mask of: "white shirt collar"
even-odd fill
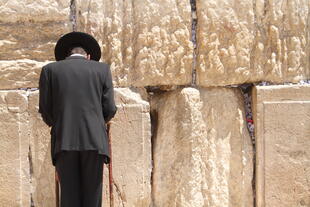
[[[77,56],[86,57],[84,55],[80,54],[73,54],[69,56]]]

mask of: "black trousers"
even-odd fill
[[[61,192],[61,207],[101,207],[102,199],[102,187],[103,165],[103,155],[98,154],[97,151],[64,151],[57,154],[56,165],[56,169],[60,180]]]

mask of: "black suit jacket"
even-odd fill
[[[108,144],[108,139],[106,131],[106,123],[115,115],[116,111],[111,73],[108,65],[100,62],[89,60],[81,56],[70,56],[64,60],[48,64],[42,68],[39,84],[40,93],[39,104],[39,110],[45,123],[51,127],[51,153],[54,166],[57,153],[63,150],[75,150],[79,151],[88,150],[97,150],[99,154],[106,155],[108,159],[110,155]]]

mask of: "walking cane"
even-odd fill
[[[59,201],[59,179],[56,169],[55,170],[55,187],[56,201],[56,207],[59,207],[60,202]]]
[[[111,138],[111,132],[110,127],[111,129],[111,124],[110,121],[107,125],[107,129],[108,139],[110,154],[110,163],[108,164],[109,174],[109,186],[110,202],[110,207],[114,207],[113,190],[113,183],[112,166],[112,155]]]

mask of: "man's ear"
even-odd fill
[[[90,60],[90,54],[87,54],[87,59]]]

